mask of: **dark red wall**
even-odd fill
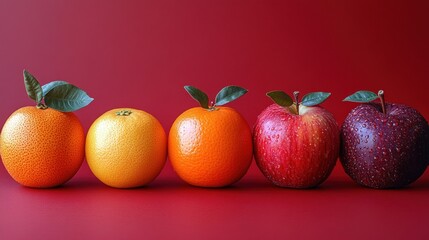
[[[403,103],[416,107],[427,119],[429,114],[427,89],[429,85],[429,2],[425,1],[239,1],[162,0],[158,1],[120,1],[112,0],[94,1],[45,1],[0,1],[0,126],[14,110],[22,106],[34,104],[26,97],[23,83],[22,70],[27,69],[43,83],[54,80],[66,80],[86,90],[95,100],[92,104],[77,113],[86,128],[103,112],[116,107],[135,107],[149,112],[156,116],[168,131],[175,118],[186,109],[197,105],[183,89],[183,85],[193,85],[204,90],[213,98],[219,89],[227,85],[239,85],[248,89],[249,93],[230,105],[240,111],[252,126],[259,112],[272,102],[264,95],[267,91],[280,89],[290,93],[299,89],[303,94],[312,91],[332,91],[332,97],[323,105],[334,113],[340,125],[347,114],[356,104],[341,102],[343,98],[357,90],[366,89],[376,91],[384,88],[387,101]]]

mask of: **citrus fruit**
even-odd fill
[[[180,178],[191,185],[203,187],[223,187],[234,183],[241,179],[246,173],[252,161],[252,140],[250,127],[245,120],[237,111],[232,108],[226,107],[221,107],[214,105],[205,107],[200,107],[192,108],[182,113],[174,122],[170,130],[168,146],[169,152],[169,158],[173,168]],[[192,87],[189,92],[195,99],[199,99],[198,95],[204,96],[200,90]],[[217,98],[217,102],[221,103],[223,98]],[[236,98],[241,95],[232,96],[231,100]],[[222,95],[222,90],[218,96]]]
[[[24,107],[17,110],[8,118],[3,127],[0,138],[0,152],[4,166],[13,179],[24,186],[42,188],[58,186],[66,182],[74,176],[81,166],[84,157],[85,137],[83,128],[78,118],[71,112],[86,106],[94,100],[78,87],[63,81],[53,81],[42,86],[32,74],[25,70],[23,72],[25,88],[28,95],[36,103],[36,107]]]
[[[109,186],[119,188],[130,188],[142,186],[147,184],[154,180],[159,174],[165,165],[167,153],[167,139],[166,134],[161,124],[155,117],[148,113],[141,110],[129,108],[122,108],[108,111],[95,120],[88,132],[86,142],[86,158],[89,166],[94,175],[102,182]]]
[[[3,163],[6,169],[13,179],[24,186],[42,188],[58,186],[66,182],[73,177],[81,166],[84,156],[84,146],[85,136],[83,128],[78,118],[71,112],[65,113],[49,108],[43,110],[32,106],[17,109],[7,120],[2,128],[0,140],[0,151]]]

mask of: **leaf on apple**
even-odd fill
[[[297,105],[301,104],[308,107],[317,105],[323,103],[331,94],[332,93],[322,92],[314,92],[307,94],[303,97],[301,102],[299,102],[298,98],[299,92],[295,90],[294,94],[295,102]],[[291,106],[294,102],[294,101],[289,95],[282,91],[276,90],[277,91],[272,91],[267,93],[266,95],[272,99],[275,103],[283,107],[287,107]]]
[[[355,102],[360,103],[365,103],[370,102],[378,98],[378,95],[375,93],[370,91],[362,90],[363,91],[358,91],[351,95],[345,98],[343,101]]]
[[[292,99],[289,95],[282,91],[272,91],[265,94],[272,99],[275,103],[283,107],[288,107],[292,105],[293,104],[293,100]]]
[[[301,104],[305,106],[309,107],[321,104],[322,103],[331,95],[331,93],[323,92],[311,92],[313,93],[306,94],[302,99],[302,100]]]

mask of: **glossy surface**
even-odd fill
[[[341,148],[341,161],[347,173],[358,183],[367,186],[377,188],[385,188],[400,187],[408,184],[414,181],[423,174],[429,161],[429,127],[427,121],[416,110],[404,105],[392,104],[386,104],[386,115],[381,110],[381,104],[372,103],[361,105],[353,109],[345,120],[341,130],[342,145]]]
[[[299,115],[287,109],[276,104],[272,104],[263,111],[258,117],[253,131],[254,147],[254,154],[256,162],[258,166],[266,177],[276,185],[284,187],[301,188],[307,188],[316,186],[326,180],[336,163],[339,151],[339,128],[332,114],[326,110],[320,107],[310,107],[300,106]]]
[[[376,190],[361,187],[350,180],[341,169],[336,169],[333,176],[319,187],[311,190],[298,190],[279,188],[272,185],[253,166],[249,174],[232,187],[221,189],[212,189],[191,187],[176,177],[169,166],[149,187],[127,190],[107,187],[90,174],[88,167],[84,165],[78,175],[62,188],[40,190],[21,187],[8,177],[4,169],[0,167],[0,238],[5,239],[25,239],[32,238],[55,239],[116,239],[120,238],[135,239],[164,239],[168,238],[183,239],[218,239],[227,236],[234,239],[284,239],[285,237],[299,239],[366,239],[370,238],[409,239],[427,239],[427,223],[429,219],[427,204],[429,200],[429,178],[428,174],[407,188],[399,190]]]

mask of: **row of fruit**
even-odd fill
[[[13,179],[24,186],[40,188],[54,187],[63,184],[73,177],[79,169],[85,157],[92,172],[100,181],[109,186],[119,188],[131,188],[146,185],[155,179],[163,169],[168,155],[173,168],[180,178],[192,185],[203,187],[221,187],[233,184],[244,176],[254,158],[263,175],[277,186],[295,188],[312,188],[324,182],[331,173],[339,156],[345,172],[356,182],[364,186],[375,188],[396,188],[405,186],[417,180],[423,173],[429,163],[429,125],[419,112],[408,106],[384,102],[384,92],[359,91],[344,100],[363,103],[351,111],[340,128],[331,113],[318,105],[329,97],[330,93],[314,92],[299,98],[299,92],[294,92],[293,98],[281,91],[273,91],[266,94],[276,103],[269,106],[258,116],[253,131],[237,110],[222,106],[244,95],[248,90],[235,86],[224,87],[217,95],[214,102],[210,102],[207,95],[195,87],[185,85],[185,90],[201,105],[183,112],[174,122],[168,135],[155,117],[141,110],[128,108],[110,110],[94,121],[86,136],[79,120],[72,112],[87,105],[93,100],[82,90],[64,81],[55,81],[41,86],[34,76],[24,70],[24,82],[28,96],[36,102],[36,106],[23,107],[12,114],[2,128],[0,140],[0,152],[4,166]]]

